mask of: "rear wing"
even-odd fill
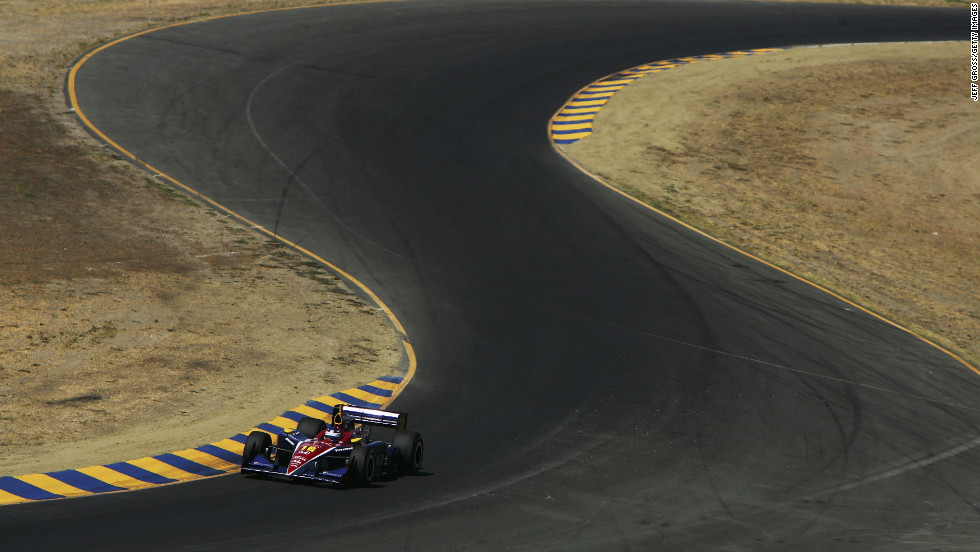
[[[358,407],[345,404],[342,404],[335,407],[334,416],[334,424],[350,421],[366,425],[392,427],[402,431],[407,428],[407,414],[405,413]]]

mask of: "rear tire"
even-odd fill
[[[371,448],[363,446],[355,446],[350,458],[349,472],[351,475],[351,482],[356,486],[367,486],[373,481],[376,475],[376,460]]]
[[[402,475],[410,475],[418,473],[421,467],[424,450],[424,445],[422,437],[419,433],[407,431],[397,431],[393,440],[392,445],[398,449],[399,465],[399,470]]]
[[[261,431],[253,431],[248,436],[243,450],[242,461],[242,465],[244,466],[252,462],[258,454],[266,455],[268,450],[272,443],[271,437],[268,433]]]
[[[297,431],[306,437],[311,439],[315,437],[326,428],[326,423],[324,420],[310,417],[304,417],[300,419],[297,427]]]

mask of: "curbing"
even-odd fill
[[[672,68],[700,61],[739,57],[783,50],[783,48],[765,48],[687,57],[655,62],[639,66],[607,76],[585,87],[575,94],[558,112],[552,119],[549,125],[549,133],[553,142],[559,145],[571,144],[591,135],[595,117],[615,94],[637,79]]]
[[[383,376],[367,384],[313,399],[247,431],[226,439],[194,448],[117,463],[47,473],[0,477],[0,505],[85,496],[114,492],[136,490],[237,472],[241,464],[241,457],[247,434],[254,430],[276,433],[287,427],[294,427],[303,416],[327,418],[335,405],[342,403],[373,408],[383,408],[392,402],[408,380],[407,376]],[[409,373],[414,371],[414,357],[410,353]]]

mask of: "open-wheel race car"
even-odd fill
[[[334,407],[329,423],[322,419],[307,417],[300,419],[295,430],[285,430],[274,437],[265,431],[253,431],[248,436],[244,447],[241,472],[245,474],[262,474],[295,479],[320,481],[342,486],[365,486],[378,479],[417,473],[422,465],[423,441],[420,434],[406,430],[407,414],[342,404]],[[372,430],[377,428],[384,433],[393,434],[389,440],[371,438]]]

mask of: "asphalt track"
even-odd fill
[[[980,377],[939,350],[838,300],[710,241],[596,184],[557,155],[546,136],[548,119],[574,91],[605,74],[660,59],[750,48],[852,41],[963,39],[967,12],[827,5],[583,0],[385,3],[270,12],[173,27],[121,42],[91,58],[77,74],[78,101],[96,128],[147,163],[347,270],[374,290],[403,322],[418,356],[418,374],[395,404],[427,438],[426,475],[345,491],[228,476],[141,491],[3,507],[0,518],[4,549],[137,549],[660,550],[870,550],[977,549],[980,545]]]

